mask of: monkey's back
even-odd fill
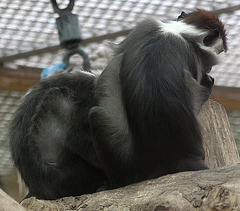
[[[9,131],[10,141],[10,147],[13,160],[29,190],[29,196],[46,199],[54,199],[66,196],[95,192],[102,184],[105,177],[103,172],[87,161],[88,153],[91,153],[90,149],[92,145],[92,142],[88,120],[88,111],[95,103],[93,92],[96,80],[94,76],[78,73],[65,73],[49,77],[41,81],[34,87],[30,91],[23,99],[12,119]],[[92,153],[89,157],[95,157]]]
[[[103,72],[98,81],[97,85],[96,96],[99,100],[98,107],[91,110],[90,117],[90,121],[95,139],[96,150],[108,176],[114,186],[125,185],[130,183],[139,181],[181,171],[205,169],[207,168],[204,162],[204,154],[200,129],[194,109],[194,100],[187,83],[185,71],[190,72],[191,77],[198,77],[198,60],[196,56],[194,47],[186,40],[180,37],[170,33],[165,33],[161,28],[161,22],[151,18],[145,20],[137,25],[135,30],[120,44],[116,52],[116,56]],[[109,78],[115,82],[108,83]],[[100,125],[102,123],[106,130]]]

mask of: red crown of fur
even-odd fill
[[[224,25],[215,14],[212,13],[201,9],[197,9],[196,11],[189,13],[186,16],[183,20],[185,23],[194,25],[198,28],[203,29],[214,30],[218,30],[223,41],[223,45],[225,52],[227,49],[227,42],[226,31]]]

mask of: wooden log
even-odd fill
[[[26,210],[13,199],[9,196],[2,190],[0,188],[0,211],[23,211]]]
[[[202,128],[203,144],[205,152],[205,161],[209,168],[214,168],[228,165],[235,164],[239,162],[239,154],[237,148],[236,143],[233,137],[228,118],[227,114],[223,106],[209,99],[203,106],[201,111],[199,115],[199,118]]]
[[[211,169],[202,171],[190,172],[183,172],[176,174],[168,175],[156,179],[150,180],[113,190],[75,197],[68,197],[53,201],[41,200],[34,198],[30,198],[23,201],[22,205],[29,210],[46,210],[50,211],[61,210],[79,210],[77,211],[104,210],[108,211],[117,210],[121,211],[128,210],[187,210],[240,210],[240,164],[236,164],[239,162],[239,155],[237,149],[236,144],[232,135],[227,115],[222,105],[210,100],[204,105],[199,117],[202,127],[203,143],[206,154],[206,163]],[[230,166],[225,165],[235,164]]]
[[[169,175],[135,184],[118,189],[97,193],[75,197],[67,197],[55,201],[39,200],[35,198],[27,199],[21,204],[29,210],[42,210],[55,211],[59,210],[96,211],[104,210],[105,211],[140,211],[151,210],[155,211],[159,210],[182,210],[186,211],[191,210],[200,210],[204,211],[209,210],[240,210],[240,164],[237,165],[202,171],[190,172],[183,172],[176,174]]]

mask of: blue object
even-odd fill
[[[56,63],[53,67],[49,68],[44,68],[41,74],[41,78],[43,79],[45,78],[50,74],[56,71],[58,71],[62,70],[66,68],[66,64],[62,62],[63,63]]]

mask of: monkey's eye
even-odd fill
[[[180,15],[179,17],[178,15],[177,21],[179,21],[183,19],[187,16],[187,12],[186,14],[183,10],[181,14]]]
[[[209,35],[207,35],[203,40],[203,44],[204,42],[205,46],[209,46],[218,38],[220,34],[219,30],[215,30],[211,31]]]

